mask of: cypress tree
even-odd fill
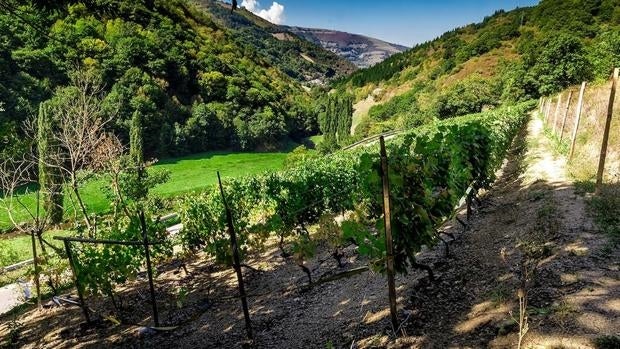
[[[53,139],[49,136],[52,134],[53,120],[49,113],[49,106],[47,102],[43,102],[39,106],[37,137],[37,143],[39,158],[39,165],[38,165],[40,189],[43,194],[44,208],[47,213],[52,224],[62,223],[64,210],[63,205],[64,194],[63,193],[63,182],[61,170],[52,164],[56,160],[53,155],[59,150],[54,145]]]
[[[133,198],[138,200],[146,198],[148,194],[148,187],[146,183],[148,176],[144,162],[143,143],[144,145],[143,134],[143,128],[142,115],[139,111],[135,111],[132,116],[130,128],[130,159],[131,165],[135,170],[136,180],[133,195],[132,193]]]
[[[144,163],[143,146],[144,143],[143,138],[143,134],[142,115],[137,111],[135,111],[132,116],[130,128],[130,157],[133,163],[140,166]]]

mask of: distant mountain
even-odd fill
[[[368,37],[361,35],[338,31],[321,29],[315,29],[296,27],[283,27],[290,31],[309,41],[320,45],[326,49],[339,55],[345,58],[361,68],[367,68],[383,61],[392,55],[403,52],[410,48],[404,46],[390,43],[377,39]]]
[[[291,32],[286,28],[272,23],[242,8],[231,13],[229,4],[216,0],[195,0],[194,2],[204,11],[208,14],[221,26],[229,30],[233,34],[229,37],[241,46],[247,48],[269,64],[274,66],[291,77],[302,83],[321,84],[326,83],[329,79],[343,77],[355,71],[357,67],[347,60],[313,42],[300,37]]]

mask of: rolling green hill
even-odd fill
[[[537,97],[557,91],[583,80],[600,80],[608,77],[613,67],[620,65],[620,0],[542,0],[538,6],[516,9],[508,12],[501,10],[486,18],[480,23],[468,25],[448,32],[436,39],[419,45],[406,52],[394,55],[383,62],[367,69],[360,70],[336,83],[336,87],[353,93],[361,103],[356,107],[356,134],[363,136],[388,130],[419,125],[433,120],[476,112],[498,105]]]

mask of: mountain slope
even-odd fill
[[[248,47],[261,56],[268,63],[275,66],[293,78],[299,81],[321,83],[335,77],[344,77],[357,69],[353,64],[316,44],[303,39],[292,33],[286,28],[271,23],[242,8],[231,13],[229,5],[216,0],[199,0],[195,2],[219,24],[233,32],[232,38],[241,46]]]
[[[82,3],[72,1],[2,0],[3,6],[11,11],[0,11],[0,154],[18,152],[24,133],[21,126],[24,120],[34,118],[42,101],[52,99],[61,104],[64,89],[72,84],[69,76],[77,69],[89,71],[103,86],[101,95],[106,114],[115,116],[109,127],[126,144],[130,121],[135,113],[142,114],[145,138],[144,149],[148,156],[158,157],[220,149],[262,149],[278,147],[290,138],[297,139],[317,132],[316,114],[311,107],[313,99],[280,63],[239,39],[239,32],[229,29],[185,0],[154,1],[150,0],[89,0]],[[307,69],[323,76],[331,63],[327,60],[319,65],[311,65]],[[348,63],[319,48],[320,52],[334,61]],[[305,53],[312,57],[316,45]]]
[[[591,1],[587,0],[564,1],[560,0],[543,0],[536,6],[506,11],[501,10],[479,22],[449,31],[433,41],[423,43],[403,53],[393,55],[380,64],[356,72],[334,84],[338,88],[355,94],[358,101],[365,100],[364,108],[368,108],[367,97],[376,104],[366,113],[357,113],[359,125],[356,130],[361,136],[396,128],[409,127],[429,122],[436,118],[443,118],[475,112],[501,104],[538,97],[542,94],[548,94],[584,80],[606,78],[613,67],[620,65],[620,0]]]
[[[392,55],[406,51],[409,47],[390,43],[374,38],[339,31],[296,27],[284,27],[288,30],[311,42],[320,45],[326,49],[339,55],[354,63],[357,67],[366,68],[381,62]]]

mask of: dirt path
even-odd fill
[[[533,119],[519,137],[504,169],[492,190],[484,196],[483,202],[471,224],[472,228],[453,247],[452,257],[444,262],[435,255],[423,255],[421,261],[439,266],[440,282],[421,284],[411,295],[407,308],[414,312],[415,320],[405,328],[412,337],[392,342],[404,344],[408,341],[415,341],[420,348],[516,348],[518,330],[509,313],[513,308],[518,319],[518,302],[515,295],[519,284],[522,261],[536,270],[530,272],[528,287],[529,332],[525,336],[524,348],[593,348],[591,340],[603,335],[620,333],[620,254],[616,251],[608,251],[606,237],[597,233],[585,210],[584,198],[575,194],[575,189],[566,176],[566,165],[564,159],[554,155],[551,145],[543,133],[541,120]]]
[[[26,283],[21,284],[19,283],[14,283],[0,287],[0,315],[1,315],[9,311],[15,307],[23,303],[23,299],[25,298],[24,289],[25,288],[31,289],[31,285]]]
[[[525,348],[591,348],[591,338],[620,332],[620,279],[618,251],[608,251],[605,237],[598,233],[586,214],[584,202],[567,179],[563,160],[553,155],[550,144],[543,135],[540,121],[535,119],[521,132],[505,166],[493,188],[483,196],[466,232],[457,224],[447,224],[443,229],[458,238],[450,246],[450,256],[445,258],[443,245],[419,254],[418,261],[433,267],[438,279],[431,283],[425,273],[416,271],[398,276],[396,281],[400,319],[405,321],[397,338],[390,324],[385,276],[369,272],[304,290],[305,276],[291,260],[283,258],[275,248],[249,262],[264,272],[245,272],[257,348],[516,348],[517,330],[509,313],[518,304],[515,296],[519,283],[522,262],[532,270],[527,287],[530,331],[525,338]],[[61,348],[154,347],[167,348],[238,348],[243,346],[245,334],[239,301],[235,297],[235,278],[231,270],[213,266],[212,262],[199,259],[188,265],[189,275],[177,270],[162,271],[156,282],[163,324],[183,324],[173,332],[154,334],[138,326],[104,324],[96,330],[80,330],[81,314],[78,308],[53,308],[39,313],[32,311],[23,316],[20,344],[26,348],[52,347]],[[135,323],[147,324],[152,322],[144,293],[146,287],[143,280],[120,294],[126,303],[137,302],[143,305],[126,315]],[[315,278],[340,272],[326,246],[319,246],[320,254],[307,263]],[[346,251],[346,269],[367,265],[351,248]],[[111,304],[88,300],[94,309],[111,309]],[[180,288],[188,291],[181,306],[175,305]],[[8,326],[1,324],[0,335],[8,333]]]

